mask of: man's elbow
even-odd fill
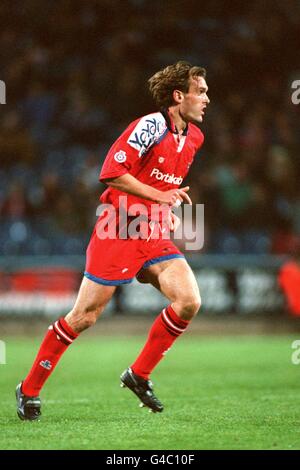
[[[114,178],[110,177],[107,178],[105,177],[99,179],[100,182],[106,184],[106,185],[114,187],[117,183],[118,177],[112,177]]]

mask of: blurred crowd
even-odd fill
[[[205,253],[289,253],[299,238],[300,228],[300,107],[291,102],[292,81],[300,78],[299,41],[300,19],[300,3],[296,0],[237,1],[213,0],[202,5],[198,1],[96,0],[62,0],[55,2],[48,0],[2,0],[0,4],[1,29],[0,34],[0,79],[6,81],[7,105],[0,105],[0,255],[29,254],[82,254],[95,222],[99,195],[105,187],[98,182],[99,172],[107,151],[114,140],[132,120],[156,109],[147,90],[147,79],[160,68],[181,59],[206,67],[210,102],[202,128],[207,138],[188,176],[193,202],[205,203]]]

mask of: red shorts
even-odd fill
[[[126,239],[117,238],[113,239],[107,238],[101,239],[97,236],[96,225],[86,251],[86,265],[84,275],[91,280],[100,284],[107,285],[118,285],[132,282],[139,271],[157,263],[174,258],[184,258],[184,256],[171,240],[162,238],[146,240],[141,238],[135,239],[130,238]]]

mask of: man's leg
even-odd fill
[[[157,288],[171,301],[170,305],[164,309],[156,319],[151,327],[147,341],[136,360],[129,369],[122,374],[121,379],[123,383],[134,391],[134,386],[140,383],[142,393],[135,393],[141,398],[142,402],[151,408],[155,411],[162,411],[163,408],[160,402],[154,402],[158,399],[153,395],[153,401],[147,385],[150,374],[164,355],[170,348],[176,339],[185,331],[191,320],[197,313],[200,307],[201,300],[197,283],[192,271],[185,259],[172,259],[154,265],[147,269],[147,273],[143,273],[143,282],[148,281]]]
[[[96,320],[103,311],[106,305],[111,298],[116,288],[115,286],[105,286],[94,282],[84,277],[80,288],[76,302],[71,312],[68,313],[65,318],[61,318],[49,327],[30,371],[26,378],[17,388],[18,415],[22,419],[35,420],[40,416],[40,401],[38,396],[45,382],[53,371],[62,355],[82,331],[95,324]]]

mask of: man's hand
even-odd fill
[[[189,186],[187,186],[187,187],[169,190],[167,191],[161,191],[157,198],[157,202],[160,204],[168,204],[168,205],[177,207],[181,204],[180,203],[184,201],[188,203],[188,204],[192,204],[192,202],[186,191],[189,191]]]

